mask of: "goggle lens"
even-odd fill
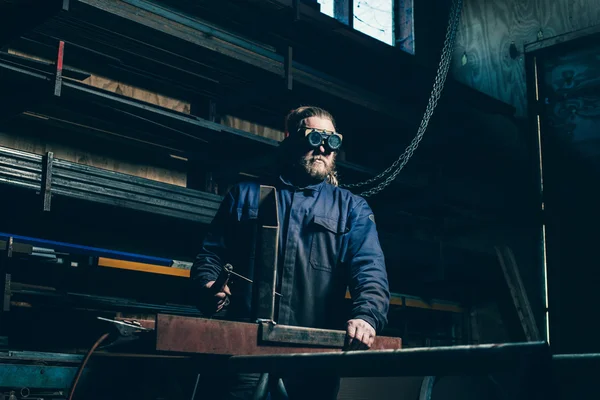
[[[342,136],[334,132],[335,133],[327,133],[323,131],[319,131],[313,128],[306,136],[309,144],[312,148],[316,148],[322,145],[330,151],[335,151],[339,150],[342,144]]]

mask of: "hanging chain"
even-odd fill
[[[436,77],[430,97],[422,120],[416,135],[400,157],[388,168],[378,175],[374,177],[359,183],[340,185],[340,187],[347,188],[355,188],[369,185],[381,179],[388,174],[393,171],[385,180],[376,186],[359,194],[366,197],[376,194],[389,185],[396,177],[406,164],[411,157],[421,141],[426,130],[430,119],[436,107],[444,87],[448,71],[450,67],[456,34],[461,13],[463,0],[454,0],[449,15],[449,21],[440,61]]]

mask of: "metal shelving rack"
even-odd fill
[[[204,223],[210,223],[216,212],[222,199],[221,196],[120,173],[101,169],[54,158],[52,152],[44,156],[0,147],[0,182],[9,185],[39,192],[41,196],[40,204],[45,211],[51,211],[51,197],[64,197],[105,204]]]

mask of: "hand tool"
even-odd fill
[[[221,272],[215,282],[211,288],[215,294],[221,292],[223,292],[225,287],[230,279],[231,275],[238,277],[250,283],[254,283],[252,280],[244,276],[233,271],[233,266],[230,264],[225,264]],[[275,295],[282,297],[281,293],[275,292]],[[228,304],[228,300],[226,303]]]

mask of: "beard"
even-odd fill
[[[308,175],[312,178],[318,180],[322,180],[324,179],[335,170],[335,153],[329,164],[329,161],[320,156],[306,156],[301,158],[300,163],[301,166]]]

